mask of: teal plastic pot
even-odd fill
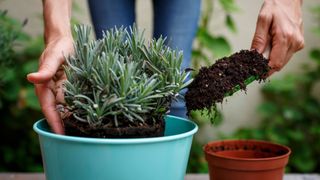
[[[114,139],[88,138],[60,135],[51,132],[45,120],[40,120],[34,124],[34,130],[38,133],[39,137],[44,167],[47,180],[145,180],[183,180],[184,178],[193,136],[197,132],[198,128],[196,124],[188,120],[173,116],[165,116],[166,126],[164,137],[148,138],[124,139]]]

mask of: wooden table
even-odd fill
[[[45,180],[45,178],[44,174],[40,173],[0,173],[0,180]],[[320,175],[318,174],[286,174],[284,178],[284,180],[320,180]],[[209,178],[210,177],[206,174],[187,174],[185,180],[208,180]]]

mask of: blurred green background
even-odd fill
[[[250,107],[259,115],[254,117],[244,114],[248,121],[257,122],[252,124],[245,124],[230,131],[224,131],[223,126],[230,126],[235,120],[226,119],[226,112],[222,106],[218,119],[213,125],[209,125],[209,119],[197,113],[192,114],[193,119],[198,123],[200,130],[194,141],[187,172],[200,173],[207,172],[207,166],[202,151],[202,146],[209,140],[231,138],[239,138],[246,139],[250,138],[267,140],[287,145],[293,150],[287,170],[289,172],[320,172],[320,80],[320,43],[316,43],[313,47],[308,49],[309,56],[300,64],[297,72],[289,72],[280,77],[273,78],[260,89],[262,96],[261,103],[257,106]],[[38,59],[44,47],[41,34],[26,33],[25,29],[30,29],[30,23],[23,19],[28,17],[14,18],[9,15],[12,9],[0,9],[0,132],[2,139],[0,149],[0,172],[32,172],[43,171],[41,163],[41,155],[37,137],[32,128],[32,124],[42,116],[38,102],[31,84],[25,80],[27,73],[37,71]],[[209,65],[213,63],[213,59],[228,55],[234,51],[232,42],[226,34],[216,32],[222,30],[234,36],[240,36],[238,28],[247,25],[243,22],[238,22],[235,17],[240,16],[244,10],[240,8],[236,1],[230,0],[203,0],[202,16],[199,24],[199,28],[194,46],[192,66],[197,69],[204,65]],[[316,6],[304,8],[313,15],[311,20],[315,22],[311,29],[306,29],[305,33],[320,41],[320,2]],[[212,28],[212,22],[219,14],[219,28]],[[27,21],[42,21],[37,13]],[[83,9],[74,4],[74,11],[82,13]],[[251,96],[250,90],[246,96]],[[79,21],[74,18],[74,23]],[[243,92],[240,96],[245,96]]]
[[[27,82],[25,78],[28,72],[37,70],[38,58],[43,48],[43,42],[41,37],[37,38],[32,38],[27,34],[22,31],[24,23],[15,20],[7,16],[7,11],[1,10],[0,13],[0,109],[1,129],[0,133],[2,137],[0,151],[1,156],[0,167],[0,171],[42,171],[41,160],[37,136],[32,130],[32,126],[36,119],[40,119],[42,117],[36,96],[34,95],[33,85]]]

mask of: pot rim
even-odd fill
[[[291,154],[291,149],[288,147],[287,146],[276,143],[270,142],[270,141],[251,139],[231,139],[227,140],[222,140],[212,141],[203,146],[203,151],[204,151],[206,155],[210,155],[218,158],[231,160],[240,161],[265,161],[276,160],[286,158]],[[263,158],[247,158],[233,157],[222,155],[216,153],[211,151],[207,151],[206,148],[207,147],[215,143],[226,142],[237,142],[235,141],[240,141],[245,142],[243,141],[255,143],[260,143],[274,145],[286,150],[287,151],[285,154],[278,156]]]
[[[39,124],[46,120],[45,119],[41,119],[34,123],[33,128],[35,132],[42,136],[50,138],[64,141],[77,142],[85,143],[106,144],[141,144],[148,143],[163,142],[170,141],[178,139],[180,139],[191,136],[197,132],[198,128],[197,124],[190,120],[188,120],[184,118],[179,117],[170,115],[166,115],[165,118],[174,118],[175,120],[184,121],[192,125],[194,127],[190,130],[179,134],[160,137],[140,138],[99,138],[83,137],[71,136],[56,134],[39,128]]]

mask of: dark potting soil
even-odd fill
[[[217,103],[222,102],[224,98],[227,94],[232,92],[237,85],[240,86],[240,89],[245,90],[246,88],[245,80],[252,76],[260,82],[265,79],[267,74],[270,69],[268,65],[268,59],[264,58],[262,54],[259,53],[255,50],[242,50],[234,54],[229,57],[225,57],[216,61],[212,66],[208,67],[202,67],[199,72],[195,77],[193,82],[188,86],[188,90],[186,93],[185,98],[187,110],[189,115],[191,111],[196,110],[201,110],[206,109],[210,110]]]
[[[91,126],[87,123],[76,120],[72,115],[67,118],[63,120],[66,134],[72,136],[88,137],[101,138],[136,138],[157,137],[164,136],[165,122],[163,118],[162,118],[155,123],[147,120],[144,124],[140,123],[139,125],[134,125],[129,123],[125,124],[129,126],[115,127],[106,125],[102,126]]]

